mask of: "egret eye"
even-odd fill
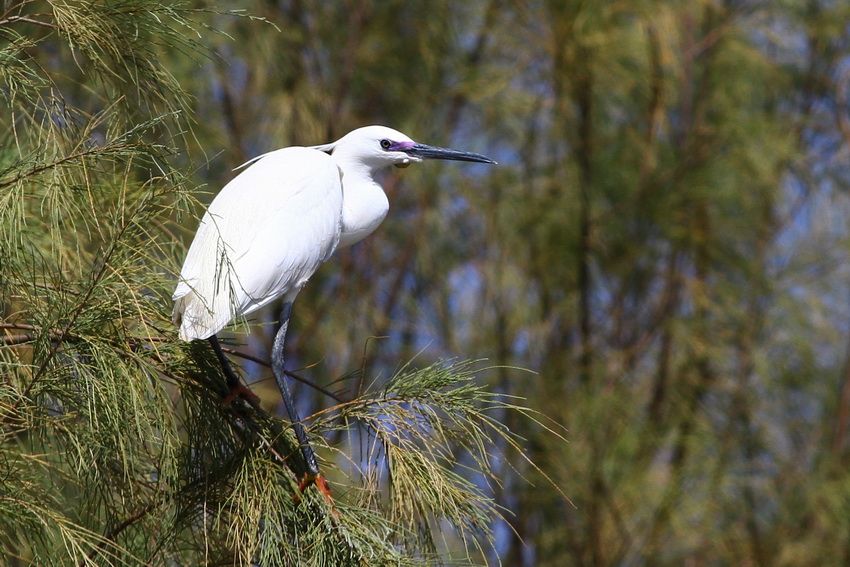
[[[382,139],[380,142],[380,146],[385,150],[388,150],[392,144],[390,140],[386,139]]]

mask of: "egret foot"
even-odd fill
[[[224,372],[229,390],[222,400],[222,405],[228,406],[232,403],[234,399],[239,398],[245,401],[254,408],[260,408],[260,399],[248,387],[243,385],[239,377],[233,369],[228,360],[220,344],[216,335],[212,335],[208,339]]]
[[[260,403],[260,398],[250,390],[247,386],[238,383],[231,386],[229,392],[221,401],[222,405],[229,406],[234,400],[238,398],[242,399],[253,407],[259,407]]]
[[[320,474],[314,475],[306,472],[299,483],[299,491],[303,493],[311,485],[315,485],[320,492],[328,499],[332,499],[329,485],[324,477]]]
[[[304,475],[299,483],[299,494],[303,492],[313,484],[323,496],[327,504],[335,515],[335,510],[334,503],[329,485],[325,478],[320,474],[312,474],[308,472],[304,474]]]

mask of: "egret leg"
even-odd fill
[[[212,346],[221,367],[225,375],[229,392],[224,399],[225,403],[230,403],[234,398],[239,397],[243,398],[251,405],[259,405],[259,398],[247,387],[243,385],[239,377],[235,372],[229,361],[223,351],[216,335],[212,335],[208,340]]]
[[[286,335],[291,312],[291,302],[285,302],[282,309],[280,319],[280,327],[275,336],[272,349],[272,367],[276,382],[282,397],[291,422],[305,462],[307,473],[301,483],[302,489],[319,478],[319,471],[314,450],[310,444],[287,382],[284,361],[284,348]]]

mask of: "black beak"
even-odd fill
[[[408,149],[401,150],[412,156],[424,159],[436,159],[460,161],[493,164],[497,164],[497,162],[481,154],[470,152],[466,152],[415,143]]]

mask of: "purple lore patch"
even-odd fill
[[[416,144],[411,141],[403,141],[401,142],[395,142],[387,149],[393,151],[405,151],[411,149]]]

